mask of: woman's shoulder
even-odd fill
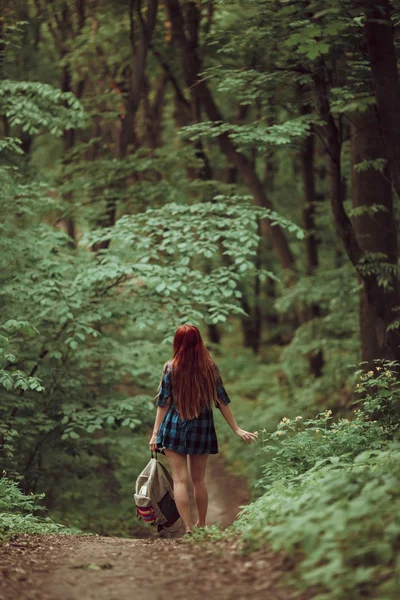
[[[212,360],[211,363],[212,368],[217,379],[220,378],[221,378],[221,374],[220,370],[218,366],[214,360]]]

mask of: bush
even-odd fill
[[[293,418],[283,417],[273,432],[261,431],[259,456],[263,457],[264,467],[256,485],[264,492],[261,497],[244,509],[228,535],[239,534],[247,551],[269,543],[276,550],[283,550],[294,558],[297,564],[296,583],[303,589],[316,589],[318,600],[342,600],[368,598],[387,600],[398,597],[398,581],[395,574],[399,564],[400,534],[400,446],[398,440],[398,403],[399,387],[397,363],[377,360],[373,371],[356,371],[357,382],[356,390],[363,396],[351,418],[333,418],[331,409],[321,412],[311,420],[299,415]]]
[[[363,598],[378,598],[382,600],[396,597],[396,569],[400,544],[400,446],[396,445],[384,451],[369,451],[359,454],[352,464],[343,464],[339,461],[305,473],[287,486],[277,481],[269,491],[243,511],[233,530],[241,535],[248,549],[254,549],[269,541],[274,550],[284,550],[299,561],[295,580],[304,590],[316,585],[321,591],[313,600],[343,600]]]
[[[318,414],[315,418],[304,420],[300,415],[292,419],[285,417],[280,421],[275,432],[267,434],[265,429],[261,431],[262,452],[267,452],[270,458],[263,468],[263,476],[258,481],[256,485],[267,489],[276,480],[288,480],[309,470],[318,468],[327,463],[345,459],[349,461],[366,448],[380,449],[385,446],[389,429],[380,425],[378,421],[372,421],[364,420],[361,410],[356,409],[354,419],[340,418],[331,426],[332,411],[328,410]]]
[[[68,528],[60,524],[54,522],[49,518],[33,514],[44,510],[39,503],[44,495],[40,494],[26,496],[21,491],[15,482],[4,476],[0,481],[0,540],[6,539],[12,535],[17,533],[48,534],[60,533],[77,534],[81,532],[75,528]]]

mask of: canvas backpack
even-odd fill
[[[171,534],[176,534],[184,526],[178,512],[173,495],[173,484],[171,476],[165,466],[155,458],[152,457],[147,465],[137,478],[134,498],[137,510],[137,515],[142,517],[144,521],[158,527],[158,532],[165,531]]]

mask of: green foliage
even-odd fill
[[[259,241],[258,223],[265,218],[302,238],[302,230],[287,217],[254,207],[243,194],[234,194],[229,186],[191,181],[186,172],[201,163],[195,153],[179,150],[139,151],[119,161],[107,140],[92,138],[87,128],[80,141],[58,160],[61,147],[53,142],[55,135],[67,140],[66,132],[90,127],[88,118],[97,118],[104,98],[98,97],[93,105],[85,98],[86,107],[70,92],[62,92],[48,83],[7,79],[0,83],[0,108],[13,135],[2,139],[1,193],[3,213],[0,242],[2,324],[1,329],[0,381],[3,391],[1,405],[1,464],[11,476],[21,478],[22,490],[40,489],[46,493],[44,500],[58,520],[77,523],[81,528],[124,535],[138,531],[131,498],[133,477],[145,464],[146,432],[154,419],[152,400],[158,385],[161,367],[168,355],[173,327],[183,322],[223,324],[231,314],[244,315],[239,284],[245,277],[276,278],[270,269],[254,267]],[[113,227],[103,227],[110,201],[119,203],[121,213]],[[80,229],[77,248],[65,231],[67,219],[72,219]],[[28,140],[35,140],[30,165],[25,154]],[[17,517],[10,516],[8,528],[18,530]],[[125,518],[115,519],[115,505]],[[43,161],[50,169],[36,168]],[[96,151],[96,161],[88,158]],[[74,57],[73,51],[63,66]],[[135,176],[135,186],[128,182]]]
[[[301,415],[296,416],[294,420],[284,417],[280,422],[276,431],[267,435],[263,429],[263,451],[273,456],[263,469],[263,477],[257,482],[257,486],[268,489],[273,482],[279,479],[283,482],[312,469],[316,469],[327,463],[335,463],[342,459],[351,460],[354,456],[365,448],[381,448],[387,436],[377,422],[364,422],[358,412],[355,420],[340,419],[332,426],[328,427],[328,422],[331,417],[331,410],[327,410],[313,419],[303,419]],[[276,446],[274,444],[282,435],[287,438]]]
[[[396,376],[399,365],[391,361],[376,361],[374,370],[356,372],[357,390],[362,397],[351,418],[334,418],[331,409],[321,412],[314,419],[298,415],[293,418],[283,416],[273,432],[262,429],[259,436],[260,452],[263,459],[263,474],[256,485],[263,490],[263,496],[243,510],[238,520],[231,529],[231,534],[239,534],[248,551],[269,542],[275,550],[284,550],[297,559],[296,582],[302,589],[315,588],[319,599],[395,598],[397,558],[400,547],[399,492],[400,473],[399,469],[400,447],[398,441],[398,381]]]
[[[329,464],[315,471],[308,471],[291,485],[286,486],[277,480],[267,493],[243,512],[235,527],[251,548],[257,547],[268,539],[274,550],[284,550],[293,556],[300,550],[300,562],[296,574],[297,584],[304,589],[315,586],[321,591],[315,597],[319,599],[374,598],[397,598],[396,565],[399,546],[400,523],[398,518],[400,505],[399,484],[399,448],[397,444],[383,451],[365,451],[358,455],[352,464]]]
[[[339,88],[334,88],[331,90],[332,98],[332,114],[338,114],[353,113],[358,111],[363,112],[370,106],[375,104],[375,97],[371,95],[368,91],[355,90],[346,86]],[[379,170],[381,167],[381,159],[370,161],[370,166]],[[362,166],[357,165],[355,169],[361,171],[366,170],[367,166],[363,161]]]
[[[33,513],[40,513],[44,510],[40,503],[43,498],[44,494],[31,494],[27,496],[23,494],[17,484],[6,476],[3,472],[3,476],[0,480],[0,540],[4,540],[10,536],[19,533],[46,534],[64,533],[65,534],[78,534],[81,532],[76,528],[68,528],[60,524],[54,522],[51,518],[38,515]]]
[[[394,436],[395,436],[399,418],[398,412],[400,397],[400,393],[398,375],[399,364],[395,361],[374,359],[373,370],[365,371],[366,363],[361,363],[362,370],[356,371],[355,375],[360,379],[356,386],[356,391],[362,398],[357,402],[362,403],[362,409],[357,411],[369,419],[377,419],[379,416],[379,421],[373,421],[373,423],[379,422],[379,428]]]
[[[228,134],[228,136],[236,145],[241,152],[252,148],[262,151],[268,144],[278,146],[292,144],[298,140],[307,136],[310,132],[312,123],[317,123],[318,121],[315,116],[306,115],[297,118],[288,120],[281,124],[269,126],[266,123],[254,121],[250,124],[246,125],[236,125],[227,123],[205,122],[185,127],[181,131],[183,136],[193,141],[208,137],[212,139],[224,134]]]
[[[373,160],[365,160],[358,164],[354,165],[354,170],[358,172],[364,172],[369,169],[373,169],[383,173],[385,167],[387,163],[386,159],[380,158]],[[363,208],[369,208],[376,212],[385,208],[380,205],[373,205],[369,207],[357,207],[357,211]],[[355,217],[357,213],[354,213],[355,209],[352,210]]]
[[[61,91],[47,84],[37,82],[2,80],[0,84],[0,111],[8,120],[10,125],[20,127],[24,131],[33,134],[47,130],[54,135],[60,135],[67,129],[83,127],[86,121],[83,107],[77,98],[71,93]]]
[[[17,9],[6,13],[0,46],[2,77],[0,84],[1,137],[0,193],[3,217],[0,226],[0,439],[1,465],[9,475],[0,482],[1,533],[67,531],[38,514],[39,491],[54,520],[88,531],[124,536],[142,534],[132,503],[133,481],[148,459],[147,437],[154,418],[153,400],[175,327],[189,320],[222,341],[209,344],[220,366],[240,425],[260,432],[258,445],[244,446],[217,416],[220,444],[235,471],[247,477],[257,499],[244,512],[233,529],[250,550],[267,542],[297,560],[296,578],[304,589],[318,588],[323,598],[343,600],[362,598],[394,599],[396,554],[399,548],[398,494],[398,364],[383,361],[351,374],[348,365],[359,363],[359,277],[373,278],[388,291],[399,271],[382,252],[365,253],[356,271],[347,259],[332,222],[323,121],[315,115],[315,96],[322,77],[333,125],[342,141],[342,186],[350,195],[352,171],[347,133],[354,113],[364,113],[375,101],[363,30],[364,18],[361,4],[345,0],[313,3],[261,0],[197,3],[202,9],[198,54],[206,83],[224,121],[214,122],[188,88],[164,12],[159,11],[135,115],[131,85],[139,71],[137,46],[146,16],[145,3],[130,19],[128,3],[93,3],[85,13],[86,3],[27,3],[22,23]],[[315,202],[304,202],[304,154],[310,133],[314,136]],[[373,217],[384,209],[378,196],[373,206],[345,207],[350,218]],[[254,173],[276,210],[253,205]],[[220,148],[221,136],[243,154],[244,171]],[[384,170],[386,159],[360,159],[354,171]],[[291,269],[281,269],[282,252],[294,256]],[[262,326],[257,357],[249,347]],[[319,264],[310,261],[310,242],[315,242]],[[222,536],[218,529],[196,534],[198,538]],[[283,231],[290,253],[275,238]],[[349,411],[355,395],[361,398],[354,413]],[[298,224],[312,212],[306,231]],[[311,364],[321,357],[319,373]]]
[[[397,265],[387,262],[387,257],[385,254],[378,252],[365,252],[363,256],[360,260],[357,266],[357,271],[364,277],[371,276],[371,275],[375,276],[379,286],[386,289],[392,289],[394,278],[398,273],[398,269]]]
[[[195,528],[194,530],[193,541],[197,542],[208,541],[212,540],[213,541],[217,541],[223,539],[223,533],[218,525],[211,526],[207,526],[206,528]]]
[[[14,370],[11,372],[7,369],[15,363],[18,362],[16,356],[7,351],[7,346],[9,343],[9,339],[4,336],[0,336],[0,366],[0,384],[8,391],[20,391],[33,390],[39,392],[43,391],[44,388],[38,378],[27,375],[27,373],[21,370]],[[9,326],[11,322],[7,322],[0,327],[0,331],[2,329],[7,330],[7,326]]]

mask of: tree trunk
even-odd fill
[[[385,258],[378,256],[369,266],[368,273],[361,272],[360,285],[360,331],[362,360],[368,362],[371,367],[374,358],[400,359],[400,335],[396,332],[386,330],[395,317],[393,309],[400,304],[398,277],[396,272],[398,260],[398,248],[395,216],[393,210],[392,186],[387,170],[382,173],[372,167],[364,171],[357,171],[354,166],[365,160],[372,161],[382,157],[384,148],[380,134],[375,107],[370,107],[365,113],[354,115],[353,120],[351,143],[352,163],[352,199],[354,208],[369,208],[374,205],[381,205],[382,209],[375,213],[367,212],[354,216],[354,226],[361,249],[366,253],[381,253]],[[389,286],[383,287],[377,279],[387,272]]]
[[[391,9],[389,0],[365,0],[365,32],[370,63],[374,81],[379,126],[383,137],[385,149],[394,186],[400,199],[400,83],[391,17]],[[384,155],[382,151],[380,158]]]
[[[312,133],[302,143],[300,153],[300,159],[304,193],[303,220],[303,226],[306,233],[305,241],[306,267],[306,273],[309,277],[313,274],[319,263],[318,256],[318,242],[316,234],[315,212],[317,199],[315,183],[314,161],[315,149],[315,139]],[[311,373],[316,377],[321,377],[324,364],[324,357],[321,349],[308,356],[309,368]],[[308,306],[305,316],[306,321],[311,321],[320,316],[320,308],[317,304],[313,303]],[[306,105],[303,109],[303,114],[310,111]]]
[[[132,0],[129,4],[130,34],[132,61],[132,66],[128,84],[127,100],[125,106],[125,113],[121,121],[121,126],[118,147],[118,158],[122,160],[131,150],[131,146],[136,147],[138,143],[135,130],[135,119],[145,87],[145,70],[147,62],[147,57],[155,27],[158,7],[158,0],[147,0],[146,21],[143,20],[141,12],[141,3]],[[110,227],[114,225],[117,217],[117,203],[114,195],[107,202],[103,222],[104,227]],[[135,8],[140,29],[137,43],[135,37],[135,21],[134,12]],[[96,250],[108,248],[110,242],[107,240],[96,245]]]
[[[352,224],[344,208],[344,199],[345,197],[341,171],[341,152],[342,142],[340,130],[335,121],[330,109],[329,92],[324,64],[321,60],[313,74],[316,99],[317,111],[319,116],[325,123],[321,128],[328,154],[328,176],[330,196],[330,200],[334,222],[337,234],[342,241],[349,258],[353,265],[357,266],[362,255],[361,249],[356,238]]]
[[[241,290],[242,294],[241,303],[243,309],[250,316],[241,318],[242,329],[243,333],[243,343],[244,347],[252,349],[255,354],[258,354],[260,348],[262,333],[262,313],[260,300],[261,288],[261,283],[258,274],[256,274],[254,282],[254,303],[252,307],[249,301],[248,297],[244,290]],[[259,259],[258,261],[258,268],[259,266]]]
[[[61,18],[55,20],[56,26],[53,26],[50,16],[48,18],[47,25],[52,36],[59,50],[60,59],[64,60],[70,51],[70,45],[72,40],[80,34],[85,24],[86,16],[86,4],[85,0],[77,0],[75,5],[77,26],[75,31],[73,25],[72,7],[66,2],[62,3],[60,8],[61,12]],[[75,91],[73,89],[69,64],[63,64],[61,75],[61,90],[64,92],[73,92],[79,100],[83,96],[86,81],[85,78],[79,80]],[[76,228],[73,212],[73,192],[68,192],[63,195],[70,207],[69,215],[63,221],[67,233],[70,239],[69,243],[74,249],[76,246]],[[75,144],[76,132],[72,129],[68,129],[63,132],[64,151],[67,155]],[[42,6],[40,2],[36,2],[39,16],[43,10],[46,15],[45,4]],[[69,162],[68,156],[62,160],[66,166]]]
[[[69,244],[72,248],[76,248],[76,231],[73,206],[73,194],[70,190],[63,195],[69,207],[69,214],[63,220],[65,224],[66,232],[69,237]],[[67,154],[71,150],[75,143],[75,130],[71,129],[63,131],[64,152]],[[69,71],[69,67],[65,65],[62,72],[61,88],[63,92],[72,92],[71,83],[71,79]],[[66,159],[64,156],[63,162],[66,166],[69,162],[68,155]],[[83,86],[82,91],[83,93]]]
[[[146,22],[142,19],[140,3],[136,3],[137,17],[140,24],[140,30],[139,41],[135,44],[133,7],[134,2],[130,2],[130,34],[132,57],[132,69],[130,77],[128,95],[126,106],[126,113],[121,124],[121,131],[119,147],[119,157],[124,158],[127,154],[130,145],[135,143],[135,134],[134,127],[136,114],[139,106],[144,88],[145,80],[145,70],[147,61],[147,57],[155,27],[158,5],[158,0],[148,0],[146,13],[147,17]],[[112,217],[112,210],[109,216]]]
[[[300,153],[301,171],[303,183],[304,194],[303,217],[303,226],[307,234],[305,240],[306,268],[307,275],[311,275],[319,265],[318,254],[318,242],[316,235],[315,213],[317,200],[315,184],[314,163],[314,137],[311,133],[302,143]]]
[[[327,124],[322,128],[329,157],[328,175],[330,180],[330,192],[332,209],[337,232],[342,241],[348,256],[357,271],[362,287],[360,302],[361,347],[363,359],[370,362],[375,358],[400,359],[400,335],[394,331],[386,330],[395,317],[393,309],[400,304],[399,300],[397,269],[398,256],[396,227],[393,209],[390,180],[371,168],[363,172],[353,171],[352,192],[354,208],[369,207],[374,204],[384,205],[384,209],[372,215],[365,212],[360,216],[356,216],[354,228],[344,208],[344,191],[341,179],[340,156],[341,140],[340,131],[331,113],[324,64],[320,63],[317,70],[313,75],[319,115]],[[354,165],[365,160],[374,160],[382,157],[383,148],[381,143],[378,123],[374,109],[370,108],[366,113],[354,116],[352,143],[352,161]],[[368,253],[383,253],[386,258],[376,257],[372,265]],[[383,275],[387,277],[388,285],[386,289],[379,285],[379,278]]]
[[[219,330],[217,325],[213,324],[208,324],[207,327],[209,340],[214,344],[220,344],[221,339],[220,330]]]
[[[144,81],[144,96],[143,94],[144,123],[147,145],[154,150],[158,148],[162,145],[163,117],[163,112],[165,105],[165,92],[168,81],[168,78],[166,74],[162,74],[157,83],[154,100],[152,104],[150,97],[150,85],[146,78]]]

